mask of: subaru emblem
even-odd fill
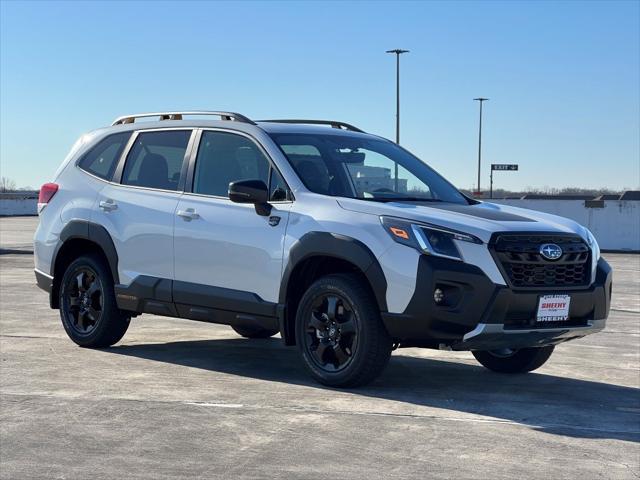
[[[548,260],[555,260],[559,259],[562,255],[563,251],[561,247],[555,244],[544,244],[540,246],[539,252],[542,257]]]

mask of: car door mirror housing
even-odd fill
[[[261,180],[243,180],[230,183],[228,190],[229,199],[233,202],[238,203],[247,203],[254,204],[256,212],[260,215],[265,216],[269,215],[271,211],[271,207],[268,203],[269,197],[269,191],[267,185]]]
[[[267,185],[261,180],[243,180],[230,183],[228,190],[229,199],[236,203],[249,203],[256,204],[267,203],[269,194]]]

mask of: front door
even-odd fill
[[[244,312],[258,315],[273,316],[278,298],[283,258],[283,243],[291,205],[289,192],[280,175],[259,146],[247,136],[220,130],[203,130],[199,140],[196,158],[185,193],[179,201],[176,213],[174,235],[175,279],[174,286],[174,300],[177,304],[200,305],[229,312]],[[232,203],[228,197],[229,182],[259,178],[269,186],[272,210],[269,215],[259,215],[253,205]]]

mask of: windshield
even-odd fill
[[[310,191],[321,194],[377,201],[424,201],[468,204],[466,198],[446,180],[420,160],[390,141],[382,139],[328,134],[288,134],[271,134],[272,139],[278,144],[305,185]]]

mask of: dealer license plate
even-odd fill
[[[544,295],[539,298],[538,308],[536,318],[536,322],[548,322],[567,321],[569,318],[570,295]]]

